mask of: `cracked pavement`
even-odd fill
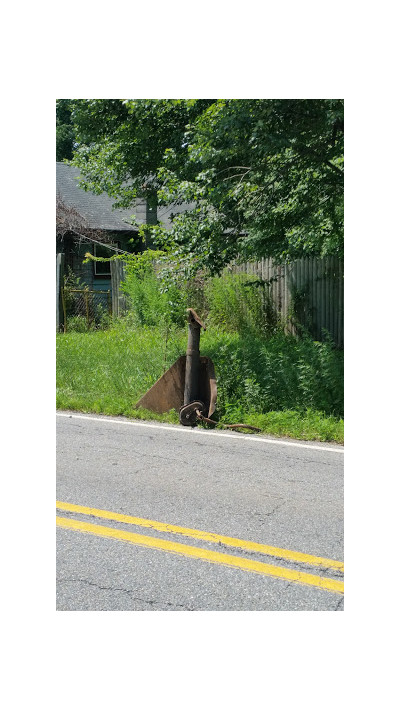
[[[343,561],[343,453],[335,451],[289,447],[252,438],[210,436],[206,431],[182,432],[182,428],[149,428],[124,424],[124,418],[83,418],[59,416],[57,420],[57,500],[205,531]],[[57,530],[57,610],[169,610],[184,611],[207,610],[343,610],[343,596],[337,593],[165,552],[69,530]],[[219,544],[179,537],[182,543],[259,560],[260,555]],[[313,567],[263,555],[262,561],[332,578],[332,570]],[[95,523],[169,540],[170,534],[96,519]],[[67,517],[83,519],[80,515],[63,513]]]

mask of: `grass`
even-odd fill
[[[266,434],[304,439],[343,443],[343,355],[329,343],[317,343],[306,337],[300,340],[278,333],[267,338],[248,333],[226,333],[212,328],[201,336],[201,352],[213,359],[216,368],[218,391],[217,410],[214,417],[221,423],[245,422],[258,427]],[[109,330],[84,333],[71,332],[57,335],[57,408],[178,423],[178,414],[173,411],[160,416],[135,407],[135,403],[162,374],[186,349],[186,328],[133,327],[121,322]]]

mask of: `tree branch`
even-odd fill
[[[215,175],[219,175],[230,170],[235,169],[242,169],[248,172],[251,170],[251,167],[247,166],[230,166],[230,167],[223,169],[217,172]]]
[[[100,245],[101,246],[105,247],[110,250],[120,254],[129,254],[129,252],[120,249],[116,247],[110,243],[106,243],[99,240],[93,237],[86,235],[80,233],[75,230],[70,230],[70,232],[78,237],[84,241],[89,241]]]
[[[328,159],[327,159],[323,162],[342,176],[344,176],[344,171],[334,164]]]

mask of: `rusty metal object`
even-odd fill
[[[205,327],[193,309],[187,309],[189,325],[188,342],[186,354],[185,387],[184,385],[184,405],[191,403],[200,397],[199,392],[200,350],[199,351],[200,338],[200,329]]]
[[[178,411],[183,404],[183,400],[185,376],[185,368],[186,356],[180,356],[175,362],[144,395],[137,403],[135,407],[142,407],[146,409],[160,414],[174,409]]]
[[[135,407],[141,407],[160,414],[175,409],[178,413],[185,406],[195,402],[204,414],[210,417],[215,410],[217,397],[217,389],[214,365],[211,359],[200,355],[199,345],[200,337],[200,329],[205,327],[193,309],[187,309],[189,326],[188,341],[186,356],[180,356],[175,362],[145,394],[137,403]],[[192,425],[192,414],[188,419],[186,410],[182,416],[181,423],[185,425]]]
[[[162,414],[174,408],[178,413],[184,402],[184,393],[186,362],[186,356],[180,356],[175,362],[145,394],[137,403],[135,407],[142,407],[148,410]],[[210,417],[215,410],[217,395],[216,377],[213,363],[211,359],[204,356],[200,356],[199,377],[199,390],[202,397],[199,398],[204,405],[204,411]]]
[[[217,384],[215,376],[214,364],[211,359],[200,355],[200,330],[206,328],[193,309],[187,309],[189,326],[188,343],[185,356],[180,356],[175,362],[143,396],[136,405],[160,414],[172,410],[179,412],[179,422],[184,426],[194,427],[198,421],[231,429],[246,429],[261,432],[260,428],[241,423],[236,425],[227,425],[216,422],[210,418],[215,410],[217,399]]]
[[[180,408],[179,415],[180,421],[182,425],[190,426],[194,426],[199,418],[198,413],[204,409],[204,403],[198,401],[194,401]]]
[[[224,428],[233,429],[249,429],[257,432],[261,432],[261,429],[255,426],[250,425],[242,423],[235,424],[231,424],[219,423],[203,415],[200,408],[196,411],[196,415],[199,420],[209,423],[209,424],[218,425]]]
[[[179,412],[180,424],[193,427],[200,421],[230,429],[247,429],[260,432],[260,428],[242,423],[236,424],[221,424],[209,418],[215,411],[217,396],[217,389],[214,365],[211,359],[200,355],[200,334],[201,328],[206,329],[194,310],[187,308],[189,328],[186,356],[180,356],[176,361],[146,393],[135,406],[159,413],[169,412],[172,408]]]

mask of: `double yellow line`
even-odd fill
[[[59,527],[148,547],[232,567],[251,572],[283,579],[339,593],[344,593],[343,581],[317,575],[237,556],[201,548],[115,528],[57,516],[56,521]],[[103,510],[56,501],[57,510],[86,515],[108,520],[152,529],[156,531],[182,535],[188,537],[274,557],[325,569],[330,569],[342,574],[345,566],[342,562],[258,543],[164,523]]]

